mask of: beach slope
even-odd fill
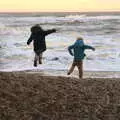
[[[118,78],[89,78],[78,80],[80,79],[75,78],[56,76],[44,76],[38,73],[16,72],[0,72],[0,120],[107,120],[105,119],[112,120],[119,120],[120,118],[120,79]]]

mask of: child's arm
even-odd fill
[[[94,51],[96,49],[93,47],[88,45],[84,45],[84,49],[90,49]]]
[[[74,47],[74,45],[72,45],[68,47],[68,50],[71,56],[72,55],[73,56],[74,55],[72,51],[72,50]]]
[[[31,34],[27,42],[27,46],[28,45],[32,42],[33,38],[33,35]]]
[[[45,32],[45,36],[46,35],[56,32],[56,29],[52,29],[51,30],[43,31]]]

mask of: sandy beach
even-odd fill
[[[78,79],[74,77],[58,76],[47,75],[39,72],[22,71],[20,72],[0,72],[0,120],[107,120],[105,119],[112,120],[119,120],[120,118],[120,78],[90,78]]]

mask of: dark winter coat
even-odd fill
[[[31,33],[30,37],[27,42],[27,46],[28,45],[32,42],[33,39],[34,52],[39,55],[41,53],[45,51],[46,49],[46,45],[45,36],[47,36],[49,34],[56,32],[56,30],[54,29],[49,30],[45,31],[41,29],[42,30],[40,30],[35,33]]]

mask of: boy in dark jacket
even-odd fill
[[[85,56],[86,56],[84,52],[86,49],[90,49],[94,51],[96,49],[92,47],[84,44],[83,39],[84,38],[79,37],[74,44],[68,47],[68,52],[69,50],[70,55],[74,56],[74,60],[71,67],[68,72],[67,74],[70,75],[73,71],[76,65],[78,67],[79,73],[79,78],[82,78],[83,76],[83,60]]]
[[[28,45],[32,42],[33,39],[33,43],[35,55],[34,62],[34,66],[37,67],[37,62],[39,59],[39,64],[42,64],[42,53],[46,50],[46,46],[45,37],[46,36],[49,34],[56,32],[56,29],[46,30],[48,31],[43,30],[39,25],[36,25],[32,27],[31,30],[31,34],[27,42],[27,46]]]

